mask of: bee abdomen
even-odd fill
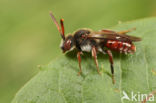
[[[121,53],[134,53],[136,50],[135,44],[134,46],[132,43],[125,42],[114,40],[108,40],[106,44],[106,47],[112,50],[117,51]]]

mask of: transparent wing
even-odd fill
[[[100,39],[107,39],[112,40],[125,41],[134,42],[141,41],[141,38],[133,36],[131,36],[124,34],[126,35],[121,35],[115,32],[111,31],[107,32],[109,31],[101,31],[99,32],[93,32],[88,35],[87,34],[87,38]]]

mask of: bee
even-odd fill
[[[110,65],[112,77],[112,81],[114,85],[115,82],[114,75],[113,56],[111,51],[115,51],[121,53],[125,53],[125,54],[129,53],[133,54],[136,50],[136,46],[132,43],[134,42],[141,41],[141,38],[127,35],[126,33],[127,33],[135,29],[135,28],[123,31],[116,32],[111,30],[104,30],[94,31],[90,29],[80,29],[71,35],[65,36],[64,23],[63,24],[64,19],[60,19],[60,27],[54,16],[52,12],[50,12],[50,15],[58,30],[62,38],[62,41],[60,47],[64,53],[68,51],[70,51],[74,49],[77,49],[77,57],[79,65],[79,70],[78,74],[79,76],[82,72],[81,65],[81,54],[84,52],[91,52],[91,54],[94,60],[96,67],[98,73],[101,74],[99,68],[97,57],[97,53],[100,52],[104,54],[108,54],[109,58]]]

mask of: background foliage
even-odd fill
[[[0,43],[0,71],[1,69],[0,76],[0,103],[6,103],[10,102],[14,95],[19,89],[19,88],[23,86],[25,82],[29,80],[38,70],[35,65],[42,64],[47,64],[51,60],[57,56],[61,54],[61,52],[58,46],[60,42],[60,37],[57,30],[55,26],[52,22],[49,15],[49,11],[52,10],[59,20],[60,17],[62,17],[65,19],[65,25],[66,33],[75,31],[76,29],[85,27],[90,28],[94,30],[98,30],[103,28],[107,28],[118,23],[118,21],[130,21],[132,20],[156,15],[156,0],[98,0],[94,1],[86,0],[56,0],[58,1],[50,0],[15,0],[10,1],[8,0],[0,0],[0,36],[1,34]]]

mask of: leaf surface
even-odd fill
[[[142,38],[142,42],[136,42],[135,44],[137,48],[136,53],[132,55],[131,54],[125,55],[113,52],[114,58],[115,77],[116,83],[114,86],[112,83],[110,71],[110,66],[107,55],[98,54],[98,59],[100,70],[102,74],[101,76],[97,73],[95,65],[90,53],[85,53],[82,57],[82,67],[83,73],[81,76],[77,76],[79,69],[75,51],[69,53],[65,55],[62,55],[49,63],[49,64],[40,67],[40,72],[35,76],[19,90],[12,102],[13,103],[132,103],[137,101],[131,99],[131,93],[137,94],[136,99],[138,102],[145,98],[139,98],[139,95],[144,94],[148,94],[156,89],[156,43],[155,45],[156,39],[156,18],[149,18],[120,24],[110,29],[118,31],[125,30],[136,27],[136,30],[127,34],[137,36]],[[123,95],[123,91],[129,96],[130,100],[126,99],[122,99]]]

